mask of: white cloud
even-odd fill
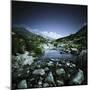
[[[57,38],[63,37],[61,35],[56,33],[57,32],[50,32],[44,31],[40,33],[44,34],[46,36],[50,37],[54,39],[59,39]]]
[[[40,31],[37,29],[32,29],[27,27],[27,30],[32,31],[32,32],[37,34],[40,35],[42,34],[43,37],[43,35],[49,37],[53,39],[57,39],[63,37],[61,35],[55,32],[42,31]]]

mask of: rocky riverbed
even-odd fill
[[[37,57],[29,56],[31,55],[27,52],[24,54],[17,54],[17,56],[12,55],[12,87],[13,89],[20,88],[20,89],[23,88],[38,88],[53,87],[66,86],[77,85],[81,85],[86,84],[86,74],[85,70],[87,70],[82,68],[86,68],[82,66],[84,65],[80,65],[80,68],[78,64],[77,65],[77,61],[75,62],[74,62],[70,60],[62,59],[58,58],[58,60],[54,58],[55,59],[49,59],[51,58],[44,60],[39,60],[39,57],[37,60]],[[85,52],[84,50],[83,52],[81,52],[79,56],[81,58],[79,58],[80,60],[78,61],[82,60],[82,59],[86,53]],[[80,61],[79,63],[81,64]]]

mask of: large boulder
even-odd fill
[[[87,76],[87,50],[82,50],[77,61],[77,63],[78,67],[82,69]]]
[[[27,56],[25,60],[24,62],[23,60],[23,65],[31,65],[34,61],[33,57],[31,56]]]
[[[79,72],[74,76],[76,77],[72,77],[74,78],[70,81],[70,84],[74,84],[78,85],[79,83],[79,85],[83,83],[84,79],[84,75],[82,70],[79,69]]]
[[[17,57],[16,55],[15,60],[21,64],[22,65],[30,65],[34,62],[34,58],[31,56],[29,56],[29,52],[25,51],[25,53],[23,54],[17,54]]]
[[[27,84],[26,80],[22,80],[18,85],[18,88],[23,89],[27,88]]]
[[[80,56],[82,56],[87,53],[87,50],[82,50],[80,54]]]

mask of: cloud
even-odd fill
[[[49,37],[53,39],[57,39],[63,37],[61,35],[55,32],[43,31],[41,31],[37,29],[32,29],[27,27],[28,30],[34,32],[32,33],[36,33],[36,34]]]
[[[46,36],[50,37],[54,39],[59,39],[57,38],[63,37],[61,35],[56,33],[57,32],[50,32],[44,31],[40,33],[44,34]]]

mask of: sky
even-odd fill
[[[83,5],[74,5],[58,4],[41,3],[29,2],[24,2],[16,1],[12,1],[12,25],[15,26],[22,26],[28,28],[30,30],[36,31],[41,33],[45,35],[55,39],[67,36],[76,32],[82,27],[86,24],[87,24],[87,6]]]

